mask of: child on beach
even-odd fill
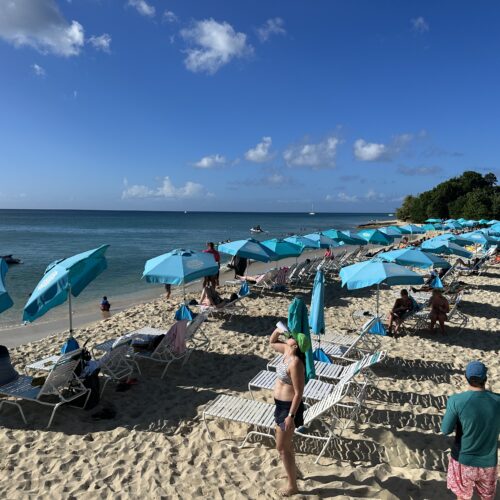
[[[109,312],[110,310],[111,305],[108,300],[106,296],[104,296],[100,304],[100,308],[102,312]]]

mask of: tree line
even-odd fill
[[[429,218],[437,218],[446,219],[453,218],[457,219],[462,217],[466,219],[500,219],[500,191],[495,174],[489,173],[485,175],[472,171],[466,171],[460,176],[452,178],[439,184],[432,189],[415,196],[411,195],[405,197],[401,207],[396,212],[398,219],[420,223]]]

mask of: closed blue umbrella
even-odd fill
[[[395,264],[371,260],[344,267],[340,270],[340,277],[342,281],[342,286],[346,286],[350,290],[364,288],[377,284],[377,300],[376,311],[378,317],[379,307],[379,287],[382,282],[390,286],[397,285],[405,285],[422,284],[424,281],[422,276],[402,266]]]
[[[159,283],[175,285],[183,285],[206,276],[212,276],[217,274],[219,270],[213,255],[208,253],[182,249],[176,249],[167,253],[148,260],[145,265],[142,278],[151,283]]]
[[[366,229],[358,232],[357,235],[368,243],[378,244],[383,245],[387,245],[393,242],[393,238],[387,235],[376,229]]]
[[[463,239],[462,235],[457,235],[450,233],[445,233],[441,234],[432,239],[434,240],[448,240],[460,246],[466,246],[470,245],[470,241]]]
[[[376,258],[387,262],[392,262],[400,265],[425,269],[430,268],[449,268],[450,264],[445,260],[432,253],[423,252],[419,249],[407,248],[395,250],[378,254]]]
[[[472,254],[452,241],[450,240],[446,240],[435,238],[433,238],[422,243],[421,248],[424,252],[429,252],[439,254],[445,254],[449,255],[453,254],[467,258],[471,258]]]
[[[419,226],[412,224],[409,224],[401,226],[401,229],[408,231],[411,234],[421,234],[425,233],[425,230],[420,226]]]
[[[294,235],[284,239],[284,241],[289,242],[293,244],[298,245],[304,248],[318,248],[316,242],[313,241],[303,236],[298,235]]]
[[[105,253],[109,245],[102,245],[101,247],[75,255],[71,257],[54,262],[47,267],[43,277],[34,290],[24,308],[23,320],[31,322],[42,316],[48,311],[68,300],[69,304],[69,319],[70,335],[72,331],[72,321],[71,296],[77,297],[87,285],[91,282],[107,268]]]
[[[333,229],[331,229],[323,232],[324,235],[330,238],[334,241],[338,243],[342,243],[348,245],[366,245],[366,243],[363,239],[353,237],[341,231]]]
[[[314,242],[316,243],[316,247],[319,248],[327,248],[340,246],[336,242],[327,236],[319,232],[317,233],[313,233],[305,235],[305,238],[309,239]]]
[[[295,244],[290,242],[279,239],[271,239],[262,242],[262,246],[263,245],[273,252],[278,256],[277,260],[292,257],[296,257],[300,256],[304,248],[304,247]]]
[[[323,271],[318,270],[315,277],[312,293],[309,324],[313,333],[317,335],[325,334],[324,307],[324,285],[325,283]]]
[[[6,290],[5,283],[5,277],[8,270],[8,266],[5,260],[0,258],[0,313],[10,308],[13,304],[13,302]]]
[[[235,256],[237,255],[244,258],[251,259],[255,261],[268,262],[277,260],[277,255],[260,242],[252,238],[241,240],[239,240],[219,245],[218,250],[220,252]]]

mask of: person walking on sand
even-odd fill
[[[204,278],[203,287],[207,286],[211,284],[214,288],[219,286],[220,262],[220,253],[216,250],[213,242],[207,242],[207,247],[204,251],[204,253],[208,253],[212,254],[218,266],[219,270],[216,275],[211,276],[207,276]]]
[[[291,496],[298,493],[297,480],[297,471],[294,454],[293,439],[295,428],[303,425],[304,405],[302,399],[305,382],[305,351],[307,351],[309,338],[302,334],[298,334],[283,341],[279,340],[280,333],[285,333],[277,327],[272,334],[269,341],[273,349],[283,355],[282,360],[276,370],[277,378],[274,390],[276,434],[276,446],[282,460],[288,480],[288,486],[279,492],[283,496]]]
[[[500,431],[500,395],[486,390],[487,372],[486,366],[481,361],[472,361],[466,367],[465,376],[468,383],[468,390],[449,397],[445,414],[442,422],[441,431],[445,434],[450,434],[455,430],[455,440],[451,450],[449,461],[447,477],[447,487],[460,499],[471,499],[475,489],[481,500],[494,500],[497,483],[497,444]]]

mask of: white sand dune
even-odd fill
[[[275,490],[281,486],[282,469],[272,442],[253,443],[240,450],[233,439],[244,437],[247,427],[220,421],[210,424],[218,441],[210,441],[200,419],[204,406],[222,392],[249,397],[247,383],[273,355],[267,345],[268,337],[278,319],[284,319],[294,291],[286,294],[268,294],[248,299],[246,314],[228,319],[210,320],[205,327],[211,343],[206,349],[194,352],[187,367],[173,364],[164,380],[159,379],[159,367],[146,367],[138,385],[126,392],[116,392],[112,383],[107,387],[100,406],[116,409],[115,419],[95,421],[90,417],[96,410],[87,412],[68,407],[60,410],[50,431],[45,429],[49,416],[48,408],[23,402],[29,424],[24,426],[14,407],[5,407],[0,415],[0,494],[2,498],[208,498],[212,499],[277,498]],[[500,388],[498,356],[500,344],[500,269],[482,276],[461,278],[470,285],[470,293],[465,295],[462,310],[470,319],[468,326],[460,333],[452,326],[445,337],[422,332],[396,340],[383,337],[383,348],[390,352],[387,361],[375,370],[378,376],[377,386],[370,389],[361,418],[340,439],[333,442],[319,465],[314,464],[315,444],[297,439],[297,460],[304,477],[299,483],[304,498],[357,498],[408,499],[453,498],[446,489],[445,472],[451,439],[438,433],[447,396],[464,388],[463,368],[472,359],[481,359],[489,368],[490,387],[498,392]],[[75,332],[79,341],[93,344],[143,326],[166,327],[172,322],[174,306],[160,299],[149,304],[133,307],[91,327]],[[372,308],[375,299],[373,291],[346,292],[336,282],[328,284],[326,296],[326,322],[329,330],[353,329],[352,310]],[[58,352],[64,338],[58,335],[13,349],[11,353],[20,370],[31,361]],[[382,290],[381,295],[382,310],[387,311],[394,298],[394,290]],[[307,302],[311,289],[304,289]],[[270,398],[263,391],[257,397]]]

